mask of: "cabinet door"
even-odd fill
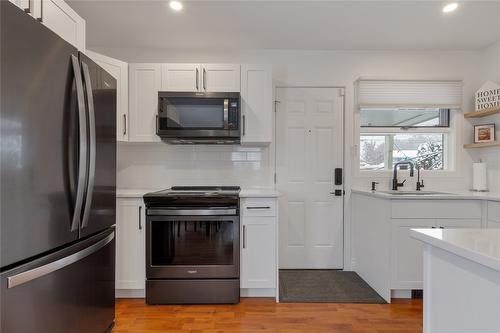
[[[203,64],[201,66],[202,74],[201,91],[212,92],[240,92],[240,65],[230,64]]]
[[[144,207],[142,199],[130,198],[117,198],[117,216],[116,227],[117,233],[116,242],[116,289],[145,289],[145,218]]]
[[[392,278],[391,289],[422,289],[423,285],[423,246],[421,242],[409,236],[411,228],[429,228],[433,227],[435,223],[435,219],[424,219],[420,220],[406,219],[392,219],[392,247],[393,264],[392,267]]]
[[[117,141],[128,141],[128,87],[128,63],[90,51],[85,51],[86,55],[92,59],[100,66],[114,77],[117,81]]]
[[[245,217],[242,219],[241,250],[241,288],[276,288],[276,217]]]
[[[273,112],[272,89],[272,73],[271,66],[263,65],[241,65],[241,91],[242,129],[241,144],[268,144],[272,142],[273,134]]]
[[[129,141],[140,142],[159,142],[160,138],[156,134],[157,124],[158,94],[161,84],[161,64],[129,64]]]
[[[191,64],[174,63],[170,64],[162,64],[162,76],[161,91],[170,91],[193,92],[201,90],[201,78],[200,65],[196,64]]]
[[[34,12],[33,16],[41,21],[46,26],[68,42],[72,44],[81,51],[85,51],[85,22],[64,0],[35,0],[33,8]]]

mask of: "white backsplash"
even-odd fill
[[[272,187],[273,168],[268,147],[242,147],[238,145],[172,145],[164,143],[118,143],[117,187],[121,189],[161,189],[176,185],[239,185],[243,187]]]

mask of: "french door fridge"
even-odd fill
[[[1,16],[0,85],[1,95],[0,132],[1,213],[0,226],[0,307],[1,333],[101,333],[111,330],[114,319],[115,223],[116,161],[116,82],[113,77],[68,43],[8,1],[0,1]]]

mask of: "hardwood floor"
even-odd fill
[[[235,333],[239,332],[246,333],[338,333],[347,333],[351,332],[364,333],[422,333],[422,300],[395,300],[391,305],[369,304],[319,304],[275,303],[273,298],[244,298],[239,305],[200,305],[178,306],[149,306],[141,299],[118,299],[116,307],[116,326],[112,333]]]

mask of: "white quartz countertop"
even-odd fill
[[[423,242],[465,258],[500,272],[500,229],[411,229],[410,236]]]
[[[443,200],[479,200],[496,201],[500,201],[500,193],[484,192],[460,191],[435,191],[438,192],[443,192],[437,194],[415,195],[410,194],[402,195],[395,195],[381,191],[374,191],[362,189],[352,189],[352,193],[356,193],[380,198],[389,199],[409,199],[413,200],[417,199],[424,200],[436,200],[434,199]]]
[[[243,188],[240,193],[240,197],[244,198],[245,197],[276,197],[281,196],[279,192],[273,189],[265,188]],[[136,198],[141,197],[146,193],[158,191],[163,189],[117,189],[116,194],[117,198]]]
[[[262,188],[248,189],[243,188],[240,192],[240,196],[241,198],[250,197],[279,197],[280,195],[281,194],[277,191],[273,189]]]

